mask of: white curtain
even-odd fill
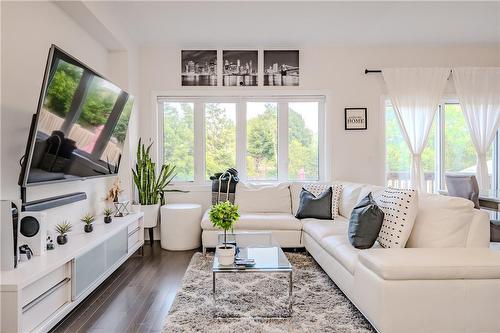
[[[500,67],[485,67],[479,68],[476,67],[472,68],[453,68],[453,78],[460,104],[462,108],[471,136],[472,141],[475,147],[477,155],[477,168],[476,172],[480,190],[488,190],[492,186],[488,176],[487,159],[486,154],[495,136],[497,130],[500,124]]]
[[[430,129],[450,72],[450,68],[387,68],[382,70],[383,75],[400,127],[403,137],[408,146],[412,156],[411,163],[410,176],[411,188],[424,192],[426,191],[425,180],[421,164],[421,155],[426,145]]]

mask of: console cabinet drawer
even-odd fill
[[[45,321],[59,309],[66,304],[70,302],[71,296],[71,286],[69,278],[67,278],[58,284],[50,289],[40,296],[24,306],[22,309],[22,316],[21,320],[22,324],[22,332],[30,332]]]
[[[140,229],[138,226],[137,228],[130,232],[129,231],[128,238],[128,250],[130,251],[140,240]]]
[[[65,264],[59,268],[49,273],[40,279],[27,286],[23,288],[21,298],[22,296],[21,307],[25,306],[65,279],[70,277],[70,269],[69,264]]]

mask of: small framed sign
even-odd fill
[[[345,108],[345,130],[367,130],[367,108]]]

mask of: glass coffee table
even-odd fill
[[[292,315],[293,293],[292,266],[281,248],[273,238],[271,233],[267,232],[255,233],[237,233],[228,235],[227,242],[235,242],[237,247],[236,258],[250,259],[254,259],[255,264],[251,266],[242,266],[234,264],[230,265],[220,265],[218,261],[217,254],[215,254],[212,268],[213,278],[213,291],[214,307],[216,304],[216,275],[227,273],[284,273],[288,274],[288,317]],[[223,244],[223,235],[219,235],[219,244]]]

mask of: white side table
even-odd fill
[[[174,203],[161,206],[161,247],[166,250],[171,250],[178,251],[195,249],[201,246],[201,229],[202,207],[198,204]]]

